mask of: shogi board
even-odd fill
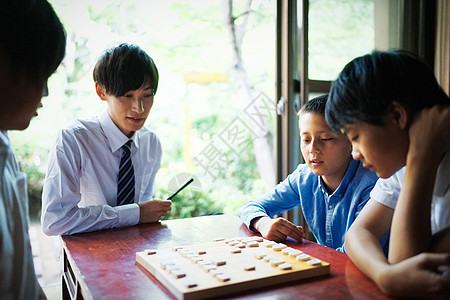
[[[232,239],[218,239],[213,242],[172,248],[173,249],[148,250],[136,253],[136,262],[155,276],[177,299],[196,299],[216,297],[237,292],[323,275],[329,273],[330,264],[319,260],[297,250],[280,243],[276,243],[257,237],[244,237]]]

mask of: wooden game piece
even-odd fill
[[[256,259],[262,259],[266,256],[268,256],[266,254],[261,252],[262,253],[255,253],[255,255],[254,255]]]
[[[259,242],[259,243],[264,241],[265,240],[261,237],[256,236],[252,236],[251,239],[253,241]]]
[[[187,258],[191,260],[196,259],[194,258],[199,258],[199,255],[195,254],[190,254],[186,255],[186,259]]]
[[[272,248],[274,251],[280,251],[288,246],[285,245],[280,243],[279,244],[273,245]]]
[[[245,243],[248,244],[246,243],[258,242],[258,243],[263,241],[263,238],[255,236],[251,236],[253,237],[248,237],[241,240],[241,242]]]
[[[268,255],[264,257],[263,260],[267,262],[268,262],[276,257]]]
[[[248,248],[249,247],[259,247],[259,243],[255,241],[251,241],[246,244]]]
[[[234,240],[230,242],[229,241],[228,245],[233,246],[238,245],[236,244],[240,244],[240,242]]]
[[[176,270],[179,270],[179,266],[175,265],[167,265],[165,270],[169,272],[170,273],[171,273]]]
[[[194,263],[198,263],[204,260],[202,259],[204,258],[198,257],[196,258],[191,259]]]
[[[209,265],[203,265],[202,268],[207,272],[208,272],[212,270],[217,269],[217,266],[212,264],[207,264]]]
[[[278,268],[282,270],[290,270],[292,269],[292,265],[289,263],[283,263],[279,265],[278,264]]]
[[[288,247],[286,248],[281,250],[281,253],[285,255],[289,255],[290,252],[294,250],[295,250],[295,249]]]
[[[175,278],[182,278],[186,276],[186,272],[180,269],[174,269],[176,270],[172,270],[171,273]]]
[[[201,255],[206,254],[206,250],[198,250],[195,252],[197,255]]]
[[[301,254],[297,256],[296,259],[300,261],[306,261],[310,259],[311,257],[309,255],[305,254]]]
[[[184,248],[180,246],[176,246],[172,248],[172,251],[176,252],[177,251],[182,249]]]
[[[221,266],[226,264],[226,260],[222,259],[214,259],[213,262],[213,264],[217,266]]]
[[[309,260],[307,263],[310,265],[314,266],[321,265],[322,261],[316,258]]]
[[[218,237],[220,238],[216,238],[212,241],[217,242],[224,241],[225,239],[226,238]]]
[[[230,276],[229,276],[225,274],[220,274],[216,275],[216,278],[223,282],[226,282],[230,280],[231,279]]]
[[[152,255],[157,253],[157,251],[153,249],[146,249],[144,252],[148,255]]]
[[[268,262],[273,266],[277,266],[281,264],[286,262],[283,258],[279,257],[275,257],[277,258],[274,258]]]
[[[276,242],[272,241],[268,241],[264,243],[264,245],[266,248],[270,248],[277,244]]]
[[[223,272],[221,270],[217,269],[211,269],[210,272],[211,273],[214,275],[223,274]]]
[[[213,264],[212,263],[212,261],[208,260],[201,260],[203,261],[198,261],[198,265],[202,266],[207,265]]]
[[[252,264],[249,264],[245,265],[243,269],[245,270],[243,271],[253,271],[257,268],[254,267],[256,266]]]
[[[196,283],[193,279],[187,278],[186,279],[184,282],[184,286],[187,288],[192,288],[197,286],[198,285],[197,282]]]
[[[237,254],[242,252],[241,249],[237,248],[233,248],[230,252],[233,254]]]
[[[303,252],[299,250],[295,249],[289,253],[289,255],[295,257],[301,254],[303,254]]]
[[[189,250],[185,249],[179,249],[177,252],[183,256],[186,257],[189,255],[191,255],[195,254],[195,253]]]
[[[160,267],[164,270],[166,270],[167,266],[171,265],[175,265],[175,263],[174,262],[170,260],[165,260],[167,261],[163,261],[160,263]]]
[[[245,237],[241,238],[240,242],[245,244],[251,241],[250,237]]]
[[[246,248],[246,245],[243,243],[239,243],[235,245],[235,247],[240,248]]]

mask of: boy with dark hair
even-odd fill
[[[375,51],[371,54],[356,58],[347,65],[333,84],[326,110],[326,119],[331,128],[346,134],[353,146],[353,158],[363,161],[365,166],[375,171],[380,178],[371,194],[371,199],[346,235],[345,245],[349,256],[362,271],[375,281],[382,290],[389,294],[408,297],[429,296],[434,293],[448,293],[450,289],[450,277],[445,275],[450,264],[450,100],[438,84],[433,73],[420,59],[406,52],[383,52]],[[389,254],[387,259],[377,241],[390,230]]]
[[[155,190],[154,180],[161,163],[161,147],[158,137],[143,125],[149,114],[158,85],[158,71],[152,59],[139,47],[127,44],[122,44],[105,52],[96,64],[93,74],[96,91],[100,99],[107,103],[107,110],[98,116],[90,119],[78,120],[73,124],[59,132],[56,142],[50,153],[49,164],[43,191],[43,204],[41,221],[44,232],[49,235],[72,234],[109,228],[135,225],[139,223],[156,222],[170,210],[171,200],[152,200]]]
[[[0,279],[0,299],[41,299],[45,297],[40,287],[35,274],[28,230],[28,204],[26,175],[20,171],[19,167],[7,135],[7,130],[23,130],[27,128],[32,117],[37,115],[36,111],[41,105],[41,99],[48,94],[47,87],[47,80],[60,64],[65,54],[66,37],[63,26],[49,3],[43,0],[19,0],[15,1],[2,1],[0,12],[0,133]]]
[[[369,193],[378,178],[374,173],[362,167],[362,164],[351,158],[351,144],[342,134],[332,131],[325,122],[324,113],[327,95],[309,100],[302,108],[299,113],[299,119],[301,142],[301,151],[306,164],[302,164],[272,191],[265,194],[259,198],[248,202],[240,209],[240,217],[251,230],[260,232],[263,237],[271,240],[282,241],[288,236],[300,241],[304,236],[303,229],[283,218],[272,219],[273,216],[301,205],[306,222],[314,235],[318,243],[338,250],[343,252],[344,235],[359,213],[369,198]]]

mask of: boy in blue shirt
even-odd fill
[[[262,236],[270,240],[279,241],[285,240],[288,236],[299,241],[305,236],[302,227],[298,226],[283,218],[271,219],[276,215],[301,205],[306,222],[319,244],[330,247],[339,251],[343,251],[344,235],[359,213],[369,198],[369,194],[378,178],[374,173],[364,168],[361,163],[351,159],[351,144],[342,134],[332,131],[326,123],[324,113],[328,95],[324,95],[308,101],[299,113],[300,119],[301,152],[306,163],[298,165],[297,169],[271,191],[254,200],[249,201],[241,208],[239,216],[251,230],[260,232]]]

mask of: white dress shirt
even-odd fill
[[[49,155],[49,163],[44,185],[42,199],[42,213],[41,220],[43,231],[49,235],[61,235],[134,225],[139,222],[139,208],[137,204],[152,199],[155,191],[154,179],[161,163],[161,145],[157,135],[145,127],[135,132],[132,138],[131,151],[131,157],[135,173],[135,203],[121,206],[117,206],[117,183],[122,146],[129,140],[112,121],[106,110],[100,116],[89,119],[75,121],[75,123],[59,132],[56,141]]]
[[[450,152],[447,152],[444,156],[437,171],[431,206],[431,228],[433,234],[450,226]],[[387,179],[379,179],[371,193],[371,198],[382,204],[391,208],[395,209],[404,179],[406,172],[406,167],[404,167]]]
[[[28,204],[26,175],[20,171],[17,162],[10,145],[6,132],[0,131],[0,275],[0,299],[38,299],[41,292],[41,289],[36,277],[34,268],[33,259],[28,232]]]

